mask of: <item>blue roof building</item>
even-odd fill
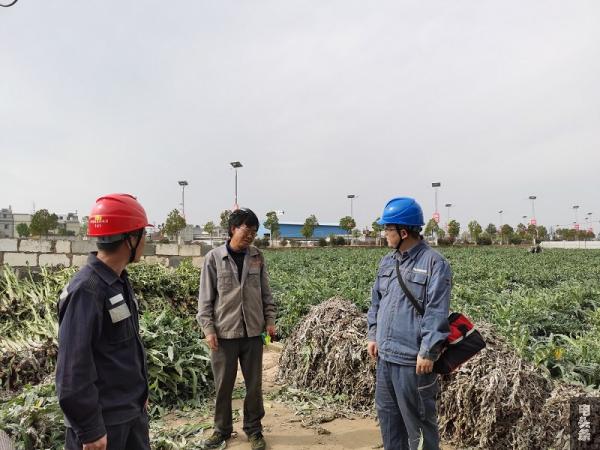
[[[315,240],[321,238],[326,238],[332,234],[337,236],[338,235],[346,236],[348,235],[347,231],[342,228],[337,224],[320,224],[315,227],[313,235],[310,239]],[[304,223],[280,223],[279,235],[281,239],[305,239],[301,232]]]

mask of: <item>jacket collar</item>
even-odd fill
[[[427,246],[426,241],[421,240],[408,250],[403,252],[396,252],[394,256],[402,261],[409,259],[415,260],[417,257]]]
[[[227,244],[223,244],[214,250],[216,254],[219,259],[225,259],[228,257],[229,253],[227,249]],[[255,247],[251,245],[247,248],[246,252],[247,256],[255,256],[259,254],[259,250]]]
[[[123,283],[123,279],[117,275],[114,271],[97,257],[97,252],[91,252],[88,257],[87,263],[94,271],[106,284],[111,285],[115,284],[118,281]],[[123,272],[123,278],[127,278],[127,273],[125,269]]]

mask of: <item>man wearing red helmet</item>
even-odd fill
[[[89,218],[87,235],[97,238],[98,252],[91,253],[86,264],[73,277],[60,296],[59,305],[59,343],[56,376],[57,395],[67,425],[65,448],[91,450],[150,450],[148,418],[145,406],[148,395],[146,356],[139,334],[138,305],[125,268],[130,263],[138,261],[142,255],[145,242],[145,230],[148,220],[144,209],[133,196],[126,194],[112,194],[98,198]]]

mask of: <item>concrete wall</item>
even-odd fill
[[[543,248],[552,248],[575,249],[600,249],[600,241],[545,241],[541,244]]]
[[[44,240],[1,238],[0,243],[0,265],[7,264],[13,267],[29,267],[51,266],[55,267],[62,266],[66,267],[81,266],[86,262],[89,252],[97,250],[94,240]],[[211,249],[207,245],[189,244],[184,245],[172,244],[154,244],[148,243],[145,248],[142,260],[152,263],[158,263],[170,267],[177,267],[183,260],[191,260],[194,265],[198,267],[202,266],[205,254]]]

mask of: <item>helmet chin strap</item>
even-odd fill
[[[129,263],[133,263],[134,262],[137,251],[137,249],[141,241],[142,236],[144,231],[143,229],[139,229],[137,233],[137,241],[134,247],[131,241],[131,234],[128,233],[126,238],[130,248],[130,254]]]
[[[400,247],[402,244],[404,240],[401,235],[401,230],[399,226],[400,225],[395,225],[396,229],[400,239],[399,240],[399,241],[395,248],[396,250],[396,251],[400,252]]]

